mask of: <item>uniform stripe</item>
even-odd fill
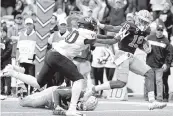
[[[164,48],[166,47],[166,44],[164,43],[159,42],[155,41],[149,40],[149,43],[154,46],[158,46]]]

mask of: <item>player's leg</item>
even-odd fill
[[[92,90],[88,90],[84,95],[84,101],[86,101],[89,97],[90,96],[94,93],[98,91],[104,90],[108,90],[118,88],[123,88],[126,84],[128,80],[129,68],[129,60],[131,59],[128,59],[126,60],[117,67],[115,72],[116,74],[117,80],[115,80],[109,81],[99,85],[92,87]]]
[[[154,89],[154,76],[155,76],[154,72],[145,62],[138,59],[139,58],[134,57],[130,64],[130,71],[131,71],[137,74],[145,77],[146,79],[145,78],[146,83],[145,81],[146,85],[145,83],[146,87],[146,91],[148,92],[148,98],[150,103],[153,103],[149,105],[149,108],[150,110],[155,109],[162,108],[166,106],[166,104],[164,103],[156,102],[155,98]],[[140,63],[140,68],[139,66]]]
[[[39,89],[45,85],[46,83],[47,85],[48,80],[52,78],[55,72],[56,68],[55,69],[51,67],[50,62],[53,62],[55,58],[56,61],[56,55],[52,54],[52,52],[48,52],[47,55],[47,57],[45,59],[44,65],[43,65],[37,78],[36,78],[33,76],[24,74],[20,72],[15,71],[13,68],[14,67],[9,66],[2,72],[4,72],[3,76],[8,76],[16,78],[31,86],[36,88]],[[53,65],[55,64],[53,63],[52,63]]]
[[[72,95],[70,105],[68,111],[67,110],[66,115],[78,115],[78,112],[76,110],[77,103],[81,92],[82,90],[84,79],[83,77],[79,72],[75,64],[70,60],[64,56],[60,54],[57,53],[56,55],[60,57],[55,60],[55,62],[60,66],[56,67],[59,68],[60,73],[64,74],[64,76],[72,81],[73,81],[72,91]]]

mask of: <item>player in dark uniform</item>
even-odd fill
[[[116,76],[117,80],[115,81],[110,81],[100,85],[92,87],[92,89],[88,90],[85,95],[86,97],[83,99],[86,100],[88,95],[89,96],[96,92],[96,91],[113,89],[116,88],[121,88],[125,86],[128,80],[128,75],[129,71],[131,71],[142,76],[145,76],[147,82],[147,86],[149,101],[152,104],[149,104],[149,108],[150,110],[155,109],[159,109],[165,107],[166,105],[165,103],[161,103],[156,101],[155,99],[154,90],[154,73],[152,69],[144,62],[139,60],[138,58],[133,55],[137,48],[139,48],[143,50],[147,53],[151,52],[151,47],[147,41],[146,37],[149,33],[146,30],[148,26],[152,19],[151,14],[146,10],[141,10],[133,17],[135,18],[134,23],[130,22],[126,22],[122,27],[119,32],[124,31],[125,29],[126,32],[119,41],[115,39],[113,39],[99,40],[100,43],[104,44],[108,43],[109,44],[114,44],[118,42],[118,46],[119,50],[115,50],[115,59],[113,63],[115,63],[117,67],[116,68]],[[101,27],[110,31],[116,31],[120,28],[119,27],[111,26],[106,26],[102,24],[101,24],[100,28]]]

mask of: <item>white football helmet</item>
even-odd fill
[[[152,22],[153,18],[149,11],[145,10],[140,10],[140,11],[136,13],[135,19],[135,23],[138,28],[142,31],[146,30],[150,23]]]
[[[98,99],[94,96],[90,96],[86,102],[82,102],[78,103],[77,108],[79,109],[77,110],[86,111],[92,111],[97,107],[98,103]]]

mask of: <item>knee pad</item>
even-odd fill
[[[110,81],[110,87],[111,89],[118,88],[123,88],[126,84],[127,83],[119,80],[115,80],[117,81]]]

